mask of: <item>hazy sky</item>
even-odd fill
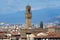
[[[33,13],[32,17],[33,15],[32,19],[32,22],[37,23],[41,22],[40,21],[40,20],[47,21],[54,19],[55,17],[60,18],[60,0],[0,0],[0,22],[14,23],[25,23],[25,14],[24,10],[25,12],[25,7],[28,5],[30,5],[32,9],[32,15]]]
[[[60,0],[0,0],[0,14],[5,13],[13,13],[18,11],[22,11],[25,10],[25,6],[29,4],[30,6],[31,4],[32,10],[38,10],[50,7],[53,8],[60,8]]]

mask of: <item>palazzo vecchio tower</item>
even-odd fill
[[[31,6],[27,5],[26,8],[25,19],[26,17],[26,26],[27,28],[31,27],[31,23],[32,15],[31,10]]]

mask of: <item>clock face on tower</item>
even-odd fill
[[[26,14],[26,18],[30,19],[29,18],[31,19],[32,15],[33,14]]]

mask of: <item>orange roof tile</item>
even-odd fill
[[[54,33],[50,32],[50,34],[49,32],[47,36],[37,36],[33,38],[60,38],[60,33]]]
[[[60,27],[56,26],[53,26],[49,27],[46,28],[60,28]]]

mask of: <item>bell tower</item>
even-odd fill
[[[27,28],[31,27],[31,23],[32,15],[31,10],[31,6],[27,5],[26,8],[25,19],[26,17],[26,26]]]

